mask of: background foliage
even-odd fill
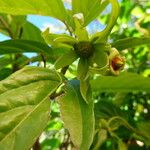
[[[149,132],[150,126],[150,49],[150,2],[137,0],[129,1],[124,0],[120,1],[120,10],[119,17],[110,35],[108,40],[126,59],[126,64],[123,72],[118,77],[114,76],[100,76],[94,75],[90,82],[93,92],[92,94],[94,102],[88,101],[91,107],[87,106],[84,100],[85,93],[80,93],[78,85],[79,83],[74,80],[68,83],[65,90],[69,93],[64,97],[60,97],[59,92],[56,100],[54,90],[62,83],[63,77],[57,72],[48,70],[54,66],[54,62],[57,69],[64,67],[61,72],[65,72],[66,79],[74,79],[77,75],[76,68],[78,60],[73,51],[71,53],[73,57],[69,59],[70,53],[70,46],[75,40],[68,35],[72,35],[72,30],[76,28],[75,32],[77,36],[81,37],[80,32],[85,39],[87,34],[82,27],[75,27],[74,21],[71,17],[71,13],[75,14],[81,11],[84,15],[84,25],[89,32],[90,37],[99,30],[99,26],[104,27],[108,23],[110,10],[110,4],[104,12],[103,9],[109,2],[105,0],[102,7],[98,7],[99,0],[90,1],[86,0],[81,1],[79,0],[73,0],[73,10],[66,10],[61,0],[37,1],[32,0],[28,5],[27,0],[23,0],[19,3],[13,0],[0,0],[0,32],[10,38],[10,40],[0,42],[0,81],[0,119],[0,150],[7,150],[9,146],[11,150],[20,150],[24,146],[25,150],[32,146],[32,150],[55,150],[59,149],[64,150],[72,150],[75,144],[76,148],[81,146],[83,150],[100,150],[98,149],[107,150],[150,150],[150,136]],[[58,35],[54,33],[50,34],[48,30],[42,32],[34,25],[27,20],[27,14],[33,14],[53,17],[62,21],[66,26],[66,30],[64,34]],[[93,106],[95,114],[95,131],[91,120],[93,119],[92,112]],[[28,140],[28,136],[26,132],[27,127],[32,134]],[[51,107],[47,99],[51,94]],[[69,68],[66,73],[65,66],[71,63]],[[70,6],[70,0],[64,3]],[[13,146],[17,138],[16,149]],[[91,28],[91,20],[95,28]],[[64,128],[63,120],[67,124]],[[76,139],[77,134],[82,136]],[[30,56],[25,53],[32,52]],[[24,97],[20,102],[20,96]],[[76,127],[72,132],[72,126]],[[94,132],[94,140],[91,139]],[[34,66],[41,66],[38,69]],[[62,43],[58,43],[64,38]],[[62,60],[59,57],[64,56]],[[33,67],[24,67],[28,65]],[[50,107],[51,111],[47,111]],[[11,114],[11,118],[7,117]],[[93,132],[88,133],[88,130]],[[71,101],[65,102],[69,99]],[[75,60],[74,64],[71,64]]]

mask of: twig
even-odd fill
[[[50,99],[52,99],[52,100],[64,94],[64,91],[62,91],[58,93],[56,93],[56,91],[50,95]]]
[[[32,150],[41,150],[41,147],[39,141],[39,137],[34,144],[32,148],[34,149]]]

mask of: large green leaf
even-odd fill
[[[72,0],[72,5],[73,13],[75,14],[79,13],[83,13],[84,17],[84,23],[85,27],[87,25],[93,20],[100,14],[101,10],[100,3],[101,5],[101,0]]]
[[[64,6],[62,0],[29,0],[21,0],[17,1],[15,0],[0,0],[0,13],[5,13],[15,15],[21,15],[34,14],[48,16],[54,17],[64,21],[65,19],[66,21],[67,14]]]
[[[9,40],[1,42],[0,43],[0,55],[5,54],[16,53],[31,52],[36,52],[41,53],[41,52],[49,54],[49,55],[52,54],[52,51],[50,47],[45,44],[41,42],[32,41],[28,40]]]
[[[95,79],[91,80],[91,85],[93,90],[97,90],[103,92],[103,91],[114,92],[122,92],[139,91],[145,91],[149,92],[150,90],[150,78],[147,78],[137,74],[133,73],[123,73],[119,76],[101,76]]]
[[[25,68],[15,73],[6,79],[0,82],[0,150],[26,150],[30,148],[45,127],[49,118],[49,106],[50,108],[49,95],[61,84],[61,79],[59,75],[54,71],[48,69],[35,67],[25,67]]]
[[[58,69],[65,67],[72,64],[78,57],[76,53],[74,52],[76,51],[71,50],[70,51],[66,53],[59,58],[57,60],[55,63],[55,68]]]
[[[112,42],[112,46],[118,49],[119,50],[123,50],[128,48],[132,48],[138,46],[146,44],[144,45],[150,45],[150,38],[146,38],[144,37],[142,38],[127,38],[119,40],[113,43]]]
[[[88,102],[90,102],[87,104],[80,94],[80,88],[79,81],[77,80],[73,80],[68,83],[66,87],[65,95],[60,99],[59,100],[60,107],[62,118],[64,122],[65,126],[69,131],[71,138],[72,141],[77,149],[84,150],[88,150],[91,144],[93,139],[94,129],[94,119],[93,106],[93,102],[91,98],[91,94],[88,98],[89,98]]]
[[[46,44],[41,42],[28,40],[22,40],[18,39],[20,40],[9,40],[1,42],[0,43],[0,55],[6,54],[21,53],[27,52],[40,53],[46,54],[46,56],[50,62],[55,62],[57,58],[58,58],[66,52],[66,49],[64,48],[52,48],[50,47]]]

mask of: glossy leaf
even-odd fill
[[[8,14],[0,14],[0,21],[1,19],[0,24],[0,29],[2,32],[4,34],[12,38],[20,38],[21,34],[21,32],[20,32],[22,27],[24,24],[25,22],[26,24],[26,16],[15,16]],[[10,29],[5,29],[8,28]]]
[[[51,48],[45,44],[41,42],[32,41],[28,40],[9,40],[1,42],[0,43],[0,55],[5,54],[19,53],[28,52],[34,52],[41,53],[41,52],[49,54],[52,53]]]
[[[49,119],[49,106],[50,108],[49,95],[61,84],[61,79],[59,75],[54,71],[48,69],[35,67],[26,67],[21,70],[13,74],[6,79],[0,82],[0,149],[3,150],[21,150],[19,149],[25,150],[29,149],[34,143],[36,139],[41,133],[44,128],[45,128],[47,123]]]
[[[85,19],[83,18],[80,19],[76,17],[80,14],[76,14],[74,17],[75,27],[75,34],[78,40],[81,41],[88,41],[89,40],[88,33],[85,27],[82,26],[83,22],[81,21]]]
[[[65,8],[61,0],[49,0],[51,1],[43,0],[21,0],[17,1],[13,0],[0,0],[0,13],[5,13],[15,15],[22,15],[33,14],[40,15],[49,16],[57,18],[61,20],[66,20],[67,15],[66,12]]]
[[[44,41],[41,35],[41,33],[40,29],[36,27],[36,26],[31,23],[27,21],[22,27],[22,32],[21,39],[28,40],[32,40],[42,42]]]
[[[82,97],[80,93],[79,82],[78,80],[72,80],[74,81],[70,81],[65,88],[66,88],[64,96],[59,99],[60,109],[62,118],[64,122],[65,126],[69,131],[71,138],[72,141],[77,149],[83,150],[87,150],[89,149],[93,139],[94,130],[94,126],[93,101],[91,98],[91,95],[89,95],[89,104],[86,103]]]
[[[150,90],[150,78],[147,78],[137,74],[133,73],[122,73],[122,74],[116,77],[117,76],[101,76],[96,79],[94,79],[91,81],[91,85],[93,90],[97,90],[103,92],[103,91],[112,92],[123,92],[140,91],[145,91],[149,92]]]
[[[89,103],[88,98],[89,93],[91,92],[91,88],[89,82],[89,78],[85,79],[87,80],[80,80],[80,91],[82,96],[86,103]]]
[[[93,56],[93,60],[98,66],[100,68],[107,66],[109,62],[108,57],[108,53],[107,55],[106,51],[108,48],[102,45],[103,46],[99,45],[101,46],[98,45],[95,45],[94,48],[95,50]]]
[[[62,68],[68,65],[71,65],[78,57],[76,53],[74,52],[76,51],[71,50],[70,51],[66,53],[59,58],[58,59],[55,64],[55,68],[58,69]]]
[[[88,71],[89,67],[88,60],[83,58],[80,58],[78,64],[77,73],[77,77],[80,81],[80,91],[82,96],[86,102],[87,103],[88,103],[87,98],[87,97],[89,90],[90,86],[89,84]]]
[[[72,0],[72,6],[73,12],[74,14],[83,13],[84,17],[84,26],[88,25],[92,20],[93,20],[100,14],[101,10],[100,3],[101,5],[101,0],[81,0],[83,1],[79,0]]]
[[[116,22],[119,15],[120,9],[119,3],[118,0],[109,0],[110,4],[111,2],[112,7],[110,17],[108,22],[105,28],[105,29],[100,32],[95,33],[92,37],[92,40],[98,43],[103,41],[107,41],[108,36],[110,33]]]
[[[107,137],[107,130],[103,129],[100,129],[100,131],[98,131],[97,136],[97,141],[94,146],[93,150],[97,150],[100,149],[101,145],[106,141]]]
[[[49,44],[54,47],[57,48],[61,48],[63,47],[71,49],[74,44],[76,43],[76,39],[66,34],[57,34],[51,33],[50,34],[49,29],[46,29],[42,34],[42,36],[47,44]]]
[[[123,50],[129,48],[131,48],[142,45],[150,45],[150,38],[146,38],[144,37],[142,38],[128,38],[119,40],[113,43],[112,42],[112,46],[118,49],[119,50]]]
[[[88,64],[89,66],[88,61],[89,60],[82,58],[80,58],[78,64],[77,72],[77,76],[79,80],[85,80],[87,76],[88,70],[88,66],[89,68]]]

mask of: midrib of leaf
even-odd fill
[[[18,127],[31,115],[42,103],[44,103],[45,100],[48,100],[48,96],[46,96],[40,103],[36,105],[34,109],[30,112],[28,112],[30,113],[23,118],[25,119],[22,119],[18,125],[10,132],[0,141],[1,144],[8,136],[9,138],[9,135],[13,133],[14,131],[15,133],[15,129],[16,131]]]
[[[35,104],[31,105],[33,104],[27,104],[29,105],[15,107],[11,109],[7,110],[3,112],[0,112],[0,116],[1,115],[7,112],[7,114],[10,110],[11,111],[21,108],[20,107],[22,108],[29,107],[35,107],[37,105]]]
[[[80,105],[79,99],[80,99],[74,87],[72,86],[73,87],[73,91],[74,91],[78,100],[78,104]],[[81,128],[82,134],[83,132],[83,117],[82,117],[81,118],[82,125],[81,123],[82,127]],[[82,144],[83,138],[83,134],[81,136],[82,142],[81,140],[81,144],[80,147]],[[80,115],[82,116],[82,108],[81,110],[80,108]]]
[[[33,83],[26,83],[22,85],[11,88],[7,88],[6,90],[0,91],[0,95],[4,93],[5,92],[7,92],[13,90],[19,89],[27,85],[30,85],[37,82],[44,81],[50,81],[47,79],[42,79],[40,80],[36,80],[31,82]],[[59,81],[53,80],[53,84],[54,82],[58,82]]]

